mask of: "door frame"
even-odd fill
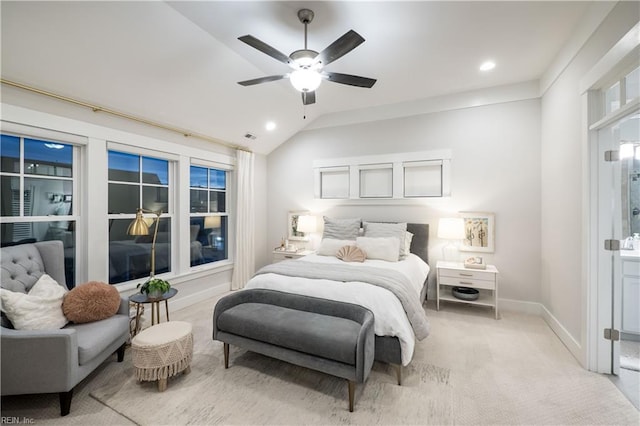
[[[612,294],[611,279],[603,283],[604,277],[613,274],[611,262],[602,261],[600,254],[603,243],[598,234],[601,221],[613,222],[612,212],[608,217],[602,217],[599,211],[601,201],[598,195],[599,177],[599,165],[603,158],[598,142],[598,131],[617,121],[639,107],[640,103],[638,99],[625,105],[609,115],[604,115],[602,98],[600,90],[608,83],[612,81],[632,64],[636,62],[640,51],[640,23],[638,23],[609,50],[582,78],[579,86],[582,99],[582,137],[585,150],[582,160],[587,173],[583,181],[583,242],[583,279],[585,290],[583,294],[584,305],[583,314],[584,331],[583,336],[583,348],[587,368],[592,371],[610,374],[615,370],[612,362],[613,348],[610,341],[604,339],[602,329],[612,326]],[[618,309],[618,323],[620,323],[620,313]]]

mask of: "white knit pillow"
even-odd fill
[[[327,238],[323,238],[318,249],[316,253],[319,255],[328,256],[336,256],[338,252],[342,247],[347,246],[356,246],[356,241],[352,240],[343,240]]]
[[[394,237],[382,238],[358,237],[356,241],[357,246],[366,253],[367,259],[377,259],[395,262],[399,261],[400,243],[399,239]]]
[[[0,296],[2,303],[2,310],[8,317],[16,330],[50,330],[63,328],[68,322],[62,311],[62,302],[67,290],[47,274],[43,274],[32,288],[29,293],[14,292],[4,289],[0,289]]]

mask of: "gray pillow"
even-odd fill
[[[400,257],[401,259],[409,255],[409,252],[406,247],[405,242],[406,229],[407,225],[406,223],[386,223],[364,222],[364,237],[379,238],[394,237],[398,239],[400,244]]]
[[[361,223],[361,218],[343,219],[337,219],[324,216],[324,227],[323,238],[326,238],[342,240],[354,240],[358,237]]]

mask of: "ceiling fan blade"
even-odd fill
[[[310,91],[312,92],[301,92],[302,97],[303,105],[307,105],[314,104],[316,101],[316,96],[315,91]]]
[[[270,56],[275,59],[288,65],[291,65],[292,61],[288,56],[281,52],[258,39],[250,35],[246,35],[244,36],[238,37],[239,40],[260,51]]]
[[[322,72],[323,76],[328,80],[332,82],[348,85],[367,88],[371,88],[378,80],[359,76],[330,72]]]
[[[269,76],[243,81],[237,83],[243,86],[249,86],[268,82],[275,81],[285,78],[287,78],[287,75],[272,75],[274,76]]]
[[[350,30],[331,44],[316,56],[313,63],[321,63],[323,67],[338,59],[358,46],[366,40],[353,30]]]

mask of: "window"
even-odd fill
[[[227,200],[227,171],[209,167],[192,165],[190,169],[190,246],[191,266],[195,266],[218,261],[228,259],[228,223]]]
[[[348,167],[332,167],[328,168],[324,168],[320,170],[320,198],[327,199],[344,199],[349,198],[350,180],[350,173]]]
[[[365,165],[359,166],[360,198],[391,198],[393,195],[393,164],[377,164],[375,165]]]
[[[171,271],[171,229],[172,219],[170,199],[171,195],[170,174],[170,162],[164,159],[110,150],[108,154],[108,202],[109,234],[109,283],[115,284],[149,276],[151,271],[151,251],[154,231],[157,225],[157,235],[155,249],[155,275]],[[139,236],[132,236],[127,233],[128,226],[134,219],[138,208],[154,212],[162,212],[156,224],[156,214],[145,214],[149,228],[149,235]]]
[[[76,255],[75,251],[76,243],[75,226],[78,218],[75,214],[73,203],[78,201],[75,195],[76,181],[75,173],[79,148],[67,143],[57,141],[36,139],[17,135],[2,134],[0,145],[0,192],[2,196],[0,208],[1,224],[1,239],[3,247],[20,242],[31,242],[53,240],[60,240],[64,243],[66,284],[70,288],[75,287]],[[58,216],[55,221],[52,216]]]
[[[440,197],[443,195],[442,174],[442,169],[443,161],[421,161],[417,162],[406,162],[403,164],[404,174],[404,197]]]

